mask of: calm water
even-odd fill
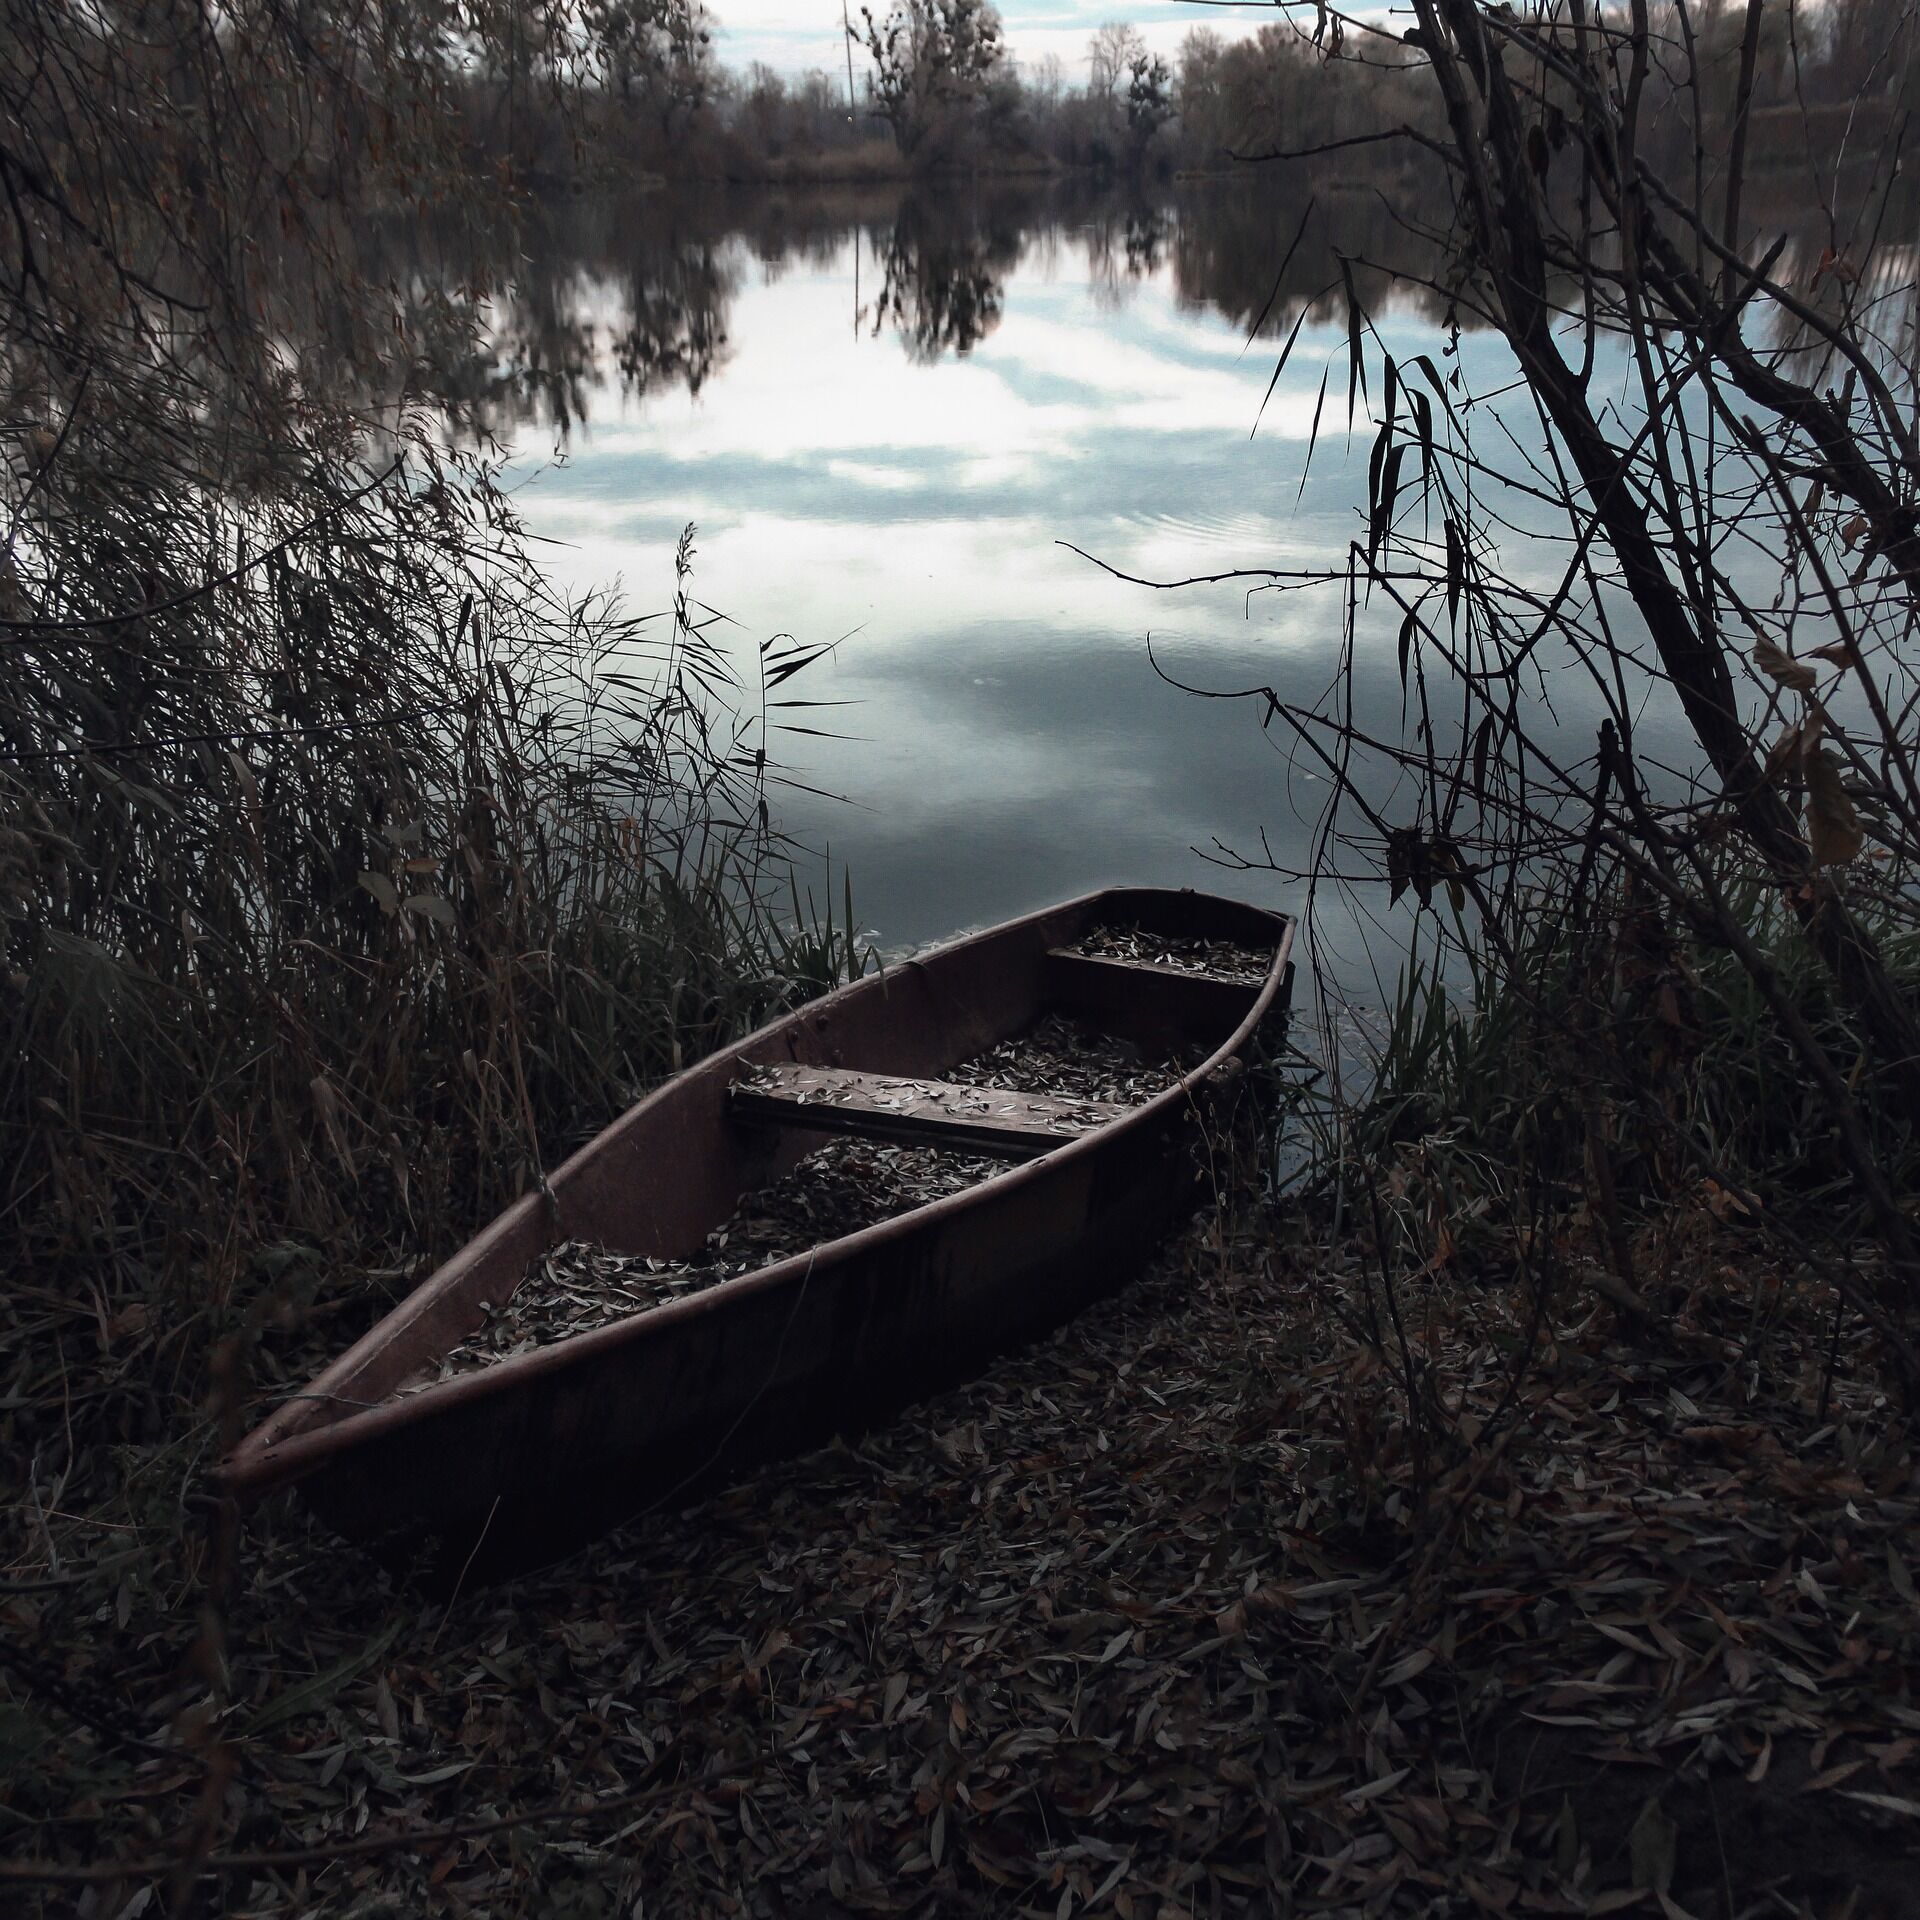
[[[1338,595],[1258,592],[1227,583],[1163,593],[1114,580],[1073,546],[1126,573],[1165,580],[1247,566],[1323,565],[1363,531],[1368,429],[1345,436],[1346,333],[1337,301],[1313,309],[1284,378],[1262,408],[1278,342],[1249,339],[1299,211],[1285,197],[1232,190],[1130,209],[1059,197],[961,198],[936,209],[886,200],[572,209],[537,246],[501,392],[523,413],[515,433],[522,508],[561,572],[582,585],[622,578],[636,607],[663,603],[681,527],[698,524],[696,591],[755,640],[778,632],[841,646],[789,691],[847,704],[789,716],[849,737],[781,736],[797,778],[839,797],[786,793],[786,825],[851,873],[858,912],[888,948],[918,944],[1113,880],[1215,887],[1297,910],[1302,882],[1210,862],[1222,848],[1305,868],[1326,786],[1260,725],[1258,706],[1197,699],[1161,675],[1221,690],[1271,684],[1287,699],[1319,699],[1333,675],[1342,619]],[[1359,689],[1399,726],[1401,699],[1392,626],[1364,621]],[[1444,337],[1430,305],[1372,288],[1394,353],[1439,352]],[[1343,971],[1358,969],[1371,892],[1321,903],[1322,928]],[[1324,234],[1301,249],[1274,312],[1286,322],[1339,272]],[[1504,349],[1470,335],[1460,348],[1472,380],[1493,385]],[[1326,421],[1303,488],[1307,446],[1323,375],[1331,365]],[[1379,203],[1359,197],[1338,213],[1347,247]]]

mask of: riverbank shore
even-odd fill
[[[32,1910],[115,1912],[190,1861],[220,1910],[278,1913],[1110,1913],[1827,1911],[1856,1888],[1875,1912],[1902,1912],[1914,1834],[1919,1618],[1908,1562],[1916,1501],[1911,1431],[1880,1396],[1869,1361],[1736,1224],[1691,1221],[1659,1285],[1662,1337],[1650,1340],[1575,1288],[1556,1306],[1440,1271],[1402,1305],[1408,1337],[1443,1381],[1454,1438],[1425,1461],[1367,1340],[1369,1248],[1243,1203],[1203,1215],[1119,1301],[869,1438],[775,1467],[691,1510],[645,1519],[542,1575],[431,1607],[337,1546],[293,1504],[270,1507],[236,1546],[212,1693],[166,1591],[82,1578],[0,1601],[16,1642],[61,1645],[61,1694],[8,1710],[16,1766],[7,1867]],[[111,1696],[128,1725],[117,1739],[62,1709]]]
[[[1111,178],[1086,168],[1072,169],[1042,154],[986,153],[948,164],[919,165],[901,153],[891,140],[872,140],[849,148],[730,159],[722,172],[709,178],[733,186],[786,187],[875,183],[939,187],[974,181],[1044,182],[1050,180]],[[682,184],[700,185],[698,178]]]

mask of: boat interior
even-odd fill
[[[607,1192],[597,1179],[582,1180],[576,1206],[554,1181],[572,1235],[639,1252],[682,1257],[751,1189],[775,1179],[833,1134],[852,1134],[1016,1161],[1054,1150],[1126,1109],[1034,1088],[984,1090],[943,1076],[1051,1017],[1127,1044],[1147,1057],[1206,1056],[1227,1042],[1255,1004],[1278,957],[1286,926],[1277,916],[1210,896],[1146,890],[1114,890],[900,963],[803,1009],[644,1101],[602,1139],[634,1172],[641,1157],[652,1176]],[[1228,972],[1205,963],[1207,948],[1231,952],[1241,964]]]
[[[748,1196],[771,1186],[824,1144],[849,1136],[1016,1165],[1065,1146],[1132,1110],[1128,1104],[1039,1088],[945,1078],[950,1071],[1050,1019],[1123,1043],[1145,1058],[1179,1062],[1157,1084],[1167,1088],[1231,1041],[1284,961],[1288,924],[1278,916],[1206,895],[1130,889],[1102,892],[888,967],[799,1010],[691,1069],[642,1100],[452,1258],[302,1398],[270,1418],[255,1438],[268,1445],[396,1392],[424,1364],[465,1338],[521,1286],[534,1262],[560,1243],[587,1243],[623,1256],[686,1261]]]

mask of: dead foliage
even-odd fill
[[[684,1262],[622,1254],[597,1244],[568,1241],[544,1254],[508,1299],[492,1305],[484,1325],[399,1389],[408,1393],[697,1292],[966,1189],[1005,1170],[1005,1161],[861,1141],[836,1141],[814,1151],[773,1185],[747,1195],[726,1222],[712,1230],[700,1255]]]
[[[1083,955],[1182,971],[1207,974],[1248,984],[1263,983],[1271,965],[1271,956],[1231,941],[1158,935],[1137,927],[1102,927],[1091,929],[1070,950]]]
[[[1162,1058],[1145,1059],[1137,1048],[1087,1026],[1049,1013],[1027,1031],[943,1070],[942,1078],[955,1084],[1123,1105],[1138,1105],[1158,1094],[1201,1061],[1205,1050],[1191,1047]]]
[[[120,1913],[187,1860],[210,1910],[267,1913],[668,1913],[1787,1912],[1902,1911],[1920,1821],[1912,1436],[1816,1276],[1782,1267],[1740,1225],[1702,1210],[1643,1251],[1669,1337],[1649,1342],[1588,1301],[1542,1315],[1526,1284],[1465,1286],[1440,1267],[1403,1300],[1453,1437],[1418,1517],[1404,1414],[1361,1327],[1370,1248],[1245,1214],[1202,1216],[1155,1272],[1116,1304],[876,1435],[771,1469],[688,1512],[652,1517],[545,1574],[431,1609],[285,1505],[267,1512],[241,1559],[218,1686],[181,1666],[193,1624],[107,1570],[0,1602],[14,1643],[47,1648],[59,1683],[7,1707],[9,1876],[40,1910]]]

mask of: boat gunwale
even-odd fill
[[[989,1187],[1002,1194],[1058,1170],[1072,1159],[1166,1114],[1176,1102],[1192,1106],[1206,1081],[1245,1045],[1270,1011],[1284,983],[1296,922],[1274,909],[1234,901],[1275,923],[1273,960],[1246,1013],[1217,1048],[1171,1085],[1112,1120],[956,1191],[707,1287],[402,1395],[396,1388],[377,1401],[354,1401],[336,1418],[273,1438],[270,1429],[302,1402],[347,1399],[321,1390],[327,1377],[396,1336],[389,1322],[416,1302],[421,1312],[460,1282],[480,1240],[507,1228],[521,1209],[543,1203],[540,1190],[512,1202],[302,1389],[287,1395],[212,1470],[223,1489],[242,1498],[261,1497],[322,1468],[337,1454],[495,1395],[639,1340],[661,1337],[764,1292],[803,1283],[826,1265],[960,1212]],[[607,1133],[647,1106],[670,1097],[689,1074],[714,1070],[858,991],[874,989],[886,974],[866,976],[800,1006],[663,1082],[581,1146],[547,1179],[550,1186],[601,1146]],[[951,939],[885,971],[917,969],[963,946],[1129,893],[1178,898],[1195,890],[1114,885]]]

